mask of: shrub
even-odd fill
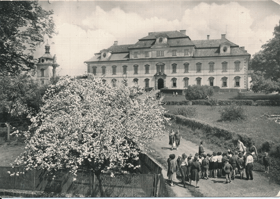
[[[195,107],[181,107],[183,108],[178,108],[176,111],[176,115],[181,115],[189,118],[193,118],[193,117],[197,116],[197,111]]]
[[[217,106],[218,104],[218,100],[215,98],[210,98],[208,101],[211,107],[212,106]]]
[[[221,120],[224,121],[241,120],[245,120],[247,117],[245,113],[245,109],[241,106],[235,105],[237,104],[232,104],[232,105],[224,107],[220,112],[221,112]]]
[[[256,100],[256,104],[259,106],[280,106],[280,101],[278,100]]]
[[[207,100],[193,100],[192,103],[194,105],[210,105],[209,101]]]
[[[214,92],[218,93],[220,91],[220,87],[218,86],[213,86],[213,88]]]
[[[214,92],[213,88],[209,86],[202,86],[195,85],[191,86],[188,86],[188,89],[186,90],[185,91],[186,94],[185,95],[186,99],[189,100],[205,99],[205,98],[213,96]]]

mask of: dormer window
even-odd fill
[[[163,38],[161,36],[159,39],[159,43],[162,43],[163,42]]]
[[[223,48],[223,52],[227,52],[227,48],[228,50],[227,46],[224,46]]]
[[[105,59],[106,56],[106,53],[105,51],[102,55]]]

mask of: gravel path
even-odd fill
[[[200,179],[199,184],[199,188],[195,188],[192,184],[192,186],[188,185],[187,188],[183,188],[182,184],[177,181],[178,184],[173,187],[171,187],[177,197],[189,197],[193,196],[206,197],[240,197],[244,196],[249,197],[273,197],[277,196],[280,190],[280,185],[274,183],[270,181],[268,177],[262,176],[259,172],[255,171],[253,172],[254,180],[243,180],[239,179],[239,176],[233,181],[229,184],[225,184],[225,178],[209,178],[208,180]],[[167,159],[169,155],[173,153],[176,154],[176,158],[184,153],[185,153],[189,156],[191,154],[193,155],[198,152],[198,145],[184,139],[181,140],[181,144],[178,149],[172,151],[168,143],[168,133],[162,137],[162,140],[154,140],[149,146],[155,151],[152,155],[156,160],[156,156]],[[166,171],[164,169],[163,174],[164,178],[167,178]],[[206,148],[205,149],[206,153],[212,153],[212,151]],[[167,169],[167,162],[163,166]]]

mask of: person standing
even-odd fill
[[[169,137],[169,145],[171,145],[171,150],[174,150],[172,149],[176,147],[175,137],[175,134],[173,130],[170,130]]]
[[[217,171],[218,167],[217,156],[216,152],[213,152],[212,163],[213,161],[213,178],[217,178]]]
[[[223,167],[226,177],[226,183],[230,183],[231,181],[231,172],[233,169],[231,164],[229,164],[229,160],[227,159],[225,163],[224,169]]]
[[[237,163],[240,175],[240,179],[243,179],[244,176],[245,162],[244,158],[243,153],[239,153],[239,157],[237,161]]]
[[[179,147],[180,143],[181,136],[179,132],[179,130],[175,133],[175,137],[176,151],[178,147]]]
[[[257,148],[255,146],[254,142],[252,142],[250,147],[250,151],[254,159],[254,160],[258,160],[258,155]]]
[[[222,159],[223,157],[221,152],[218,152],[217,155],[218,168],[217,173],[218,177],[221,177],[222,176],[222,172],[223,166]]]
[[[267,152],[265,152],[265,156],[263,158],[263,163],[265,167],[265,173],[269,174],[270,161],[270,157],[269,157]]]
[[[237,165],[238,167],[238,161],[237,163],[238,157],[237,156],[238,152],[234,152],[234,153],[230,159],[229,162],[231,165],[233,170],[232,171],[232,180],[234,180],[236,175]]]
[[[204,152],[203,141],[201,141],[199,146],[199,150],[198,154],[200,155],[204,154]]]
[[[177,163],[175,159],[176,155],[175,157],[175,154],[170,154],[170,155],[167,161],[168,163],[168,169],[167,173],[168,179],[170,183],[170,186],[174,186],[174,184],[173,183],[176,178],[177,167]]]
[[[249,153],[246,159],[245,165],[246,173],[247,180],[253,180],[253,164],[254,160],[252,155],[253,154]]]
[[[197,156],[195,156],[192,163],[191,168],[191,179],[190,184],[191,186],[191,182],[194,181],[196,182],[196,186],[194,187],[199,188],[198,184],[199,178],[199,173],[201,170],[200,164],[198,160]]]
[[[182,183],[185,189],[186,187],[186,182],[185,184],[187,173],[188,163],[187,156],[184,152],[184,154],[182,154],[182,158],[179,165],[178,164],[179,168],[182,178]]]
[[[237,149],[239,153],[240,153],[240,152],[244,154],[246,152],[246,148],[242,142],[241,143],[240,139],[238,139],[237,144]]]
[[[204,153],[204,158],[202,162],[202,178],[206,179],[206,180],[208,179],[209,165],[209,160],[210,154],[207,154],[207,157]]]

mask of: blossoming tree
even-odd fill
[[[61,169],[67,170],[75,174],[78,168],[82,166],[93,169],[95,173],[125,171],[125,168],[132,166],[129,159],[136,157],[140,151],[148,141],[163,134],[167,120],[164,116],[165,111],[153,94],[144,92],[140,94],[140,88],[133,88],[122,85],[118,87],[111,87],[100,80],[92,77],[85,79],[72,79],[69,77],[64,77],[55,85],[50,86],[43,98],[44,105],[36,116],[31,118],[32,123],[29,128],[29,130],[24,133],[27,139],[26,149],[15,161],[14,165],[24,165],[27,170],[32,169],[44,169],[49,171],[53,171]]]

